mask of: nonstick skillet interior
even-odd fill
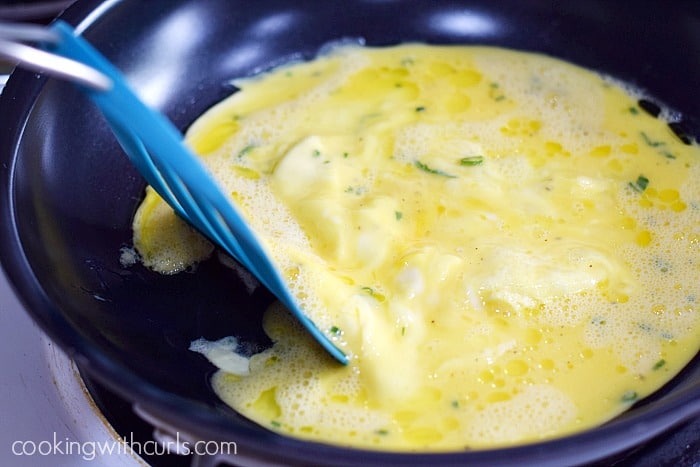
[[[271,298],[264,290],[249,296],[235,274],[212,260],[190,273],[163,277],[137,266],[122,268],[119,250],[130,245],[130,221],[145,185],[121,151],[98,112],[72,86],[19,71],[9,81],[1,100],[0,128],[10,129],[0,135],[0,155],[2,178],[0,253],[4,267],[32,317],[79,362],[80,367],[129,399],[204,439],[234,438],[254,456],[295,459],[300,463],[324,462],[399,464],[433,462],[461,464],[468,461],[587,460],[645,438],[698,408],[700,373],[697,360],[667,389],[602,429],[551,443],[505,450],[434,457],[370,454],[290,440],[260,429],[221,404],[206,382],[214,368],[187,349],[190,341],[202,336],[212,339],[234,334],[253,352],[269,345],[260,327],[260,314]],[[78,1],[62,15],[121,69],[147,102],[164,112],[183,130],[208,107],[234,91],[230,78],[248,75],[291,59],[310,58],[328,41],[363,38],[371,45],[389,45],[408,40],[435,43],[480,43],[544,52],[607,73],[638,85],[684,115],[683,132],[699,136],[700,96],[700,8],[694,2],[661,2],[431,1],[284,1],[206,0]]]

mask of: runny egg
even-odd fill
[[[236,83],[240,90],[204,114],[189,130],[186,139],[255,227],[308,316],[352,357],[345,368],[327,356],[278,303],[265,312],[264,326],[275,345],[249,358],[225,356],[235,352],[235,340],[216,343],[198,340],[193,349],[225,364],[212,380],[216,393],[235,410],[266,427],[290,435],[329,443],[388,450],[437,451],[487,448],[554,438],[601,424],[659,388],[697,354],[700,343],[700,147],[677,137],[669,128],[668,119],[651,117],[638,104],[641,93],[612,79],[550,57],[496,48],[410,44],[381,48],[342,46],[309,62],[290,64]],[[147,266],[166,273],[179,271],[211,254],[211,246],[179,221],[154,192],[149,191],[134,221],[134,244]]]

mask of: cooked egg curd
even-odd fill
[[[292,64],[235,83],[241,90],[207,112],[189,129],[187,140],[253,224],[309,317],[351,357],[347,368],[331,359],[278,304],[263,319],[274,346],[248,360],[230,359],[211,381],[217,394],[234,409],[266,427],[290,435],[333,443],[390,450],[453,450],[485,448],[552,438],[603,423],[661,386],[694,357],[700,344],[700,147],[685,143],[668,128],[669,113],[655,119],[638,106],[639,93],[603,76],[545,56],[493,48],[410,44],[386,48],[340,47],[310,62]],[[209,255],[212,247],[185,227],[151,190],[134,220],[134,242],[146,265],[163,272],[176,272]],[[224,351],[216,342],[198,341],[194,349],[205,354],[235,352],[236,342],[228,339]]]

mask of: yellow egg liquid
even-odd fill
[[[550,57],[495,48],[409,44],[386,48],[340,47],[310,62],[290,64],[256,77],[235,82],[241,90],[208,111],[190,129],[186,138],[257,230],[308,316],[351,357],[347,368],[328,357],[283,308],[274,304],[263,319],[273,347],[249,359],[247,372],[218,372],[212,381],[216,393],[235,410],[268,428],[294,436],[343,445],[387,450],[436,451],[488,448],[553,438],[599,425],[659,388],[693,358],[700,347],[700,147],[683,144],[662,119],[650,116],[639,108],[635,91],[608,78]],[[134,242],[146,265],[164,273],[178,271],[208,255],[212,248],[185,228],[154,192],[149,191],[134,221]]]

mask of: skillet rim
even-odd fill
[[[279,452],[294,456],[290,460],[308,465],[328,458],[344,463],[391,465],[438,463],[445,465],[462,465],[466,462],[497,462],[502,465],[536,461],[541,465],[585,462],[606,456],[636,445],[700,412],[700,385],[696,384],[658,407],[652,404],[636,409],[635,415],[575,435],[534,444],[482,451],[413,454],[362,450],[306,441],[279,435],[251,423],[249,427],[242,425],[233,427],[224,416],[196,401],[165,392],[158,387],[130,372],[128,368],[111,360],[98,347],[87,342],[66,322],[44,293],[32,273],[32,267],[21,248],[22,244],[16,229],[13,193],[13,176],[16,162],[15,141],[19,143],[36,97],[45,83],[44,79],[37,80],[34,73],[18,71],[10,78],[0,100],[0,107],[10,110],[0,115],[0,126],[11,130],[0,135],[0,150],[8,155],[9,161],[2,160],[1,177],[8,182],[4,186],[0,215],[11,221],[0,226],[0,262],[25,309],[47,334],[64,349],[80,368],[130,401],[137,404],[169,424],[182,427],[183,432],[195,427],[190,434],[200,439],[233,439],[251,451],[256,458],[281,459]],[[85,0],[76,2],[59,17],[82,30],[88,28],[120,1]],[[597,446],[603,444],[597,452],[582,456],[579,449],[587,443]],[[657,421],[656,426],[650,427],[644,421],[647,417]],[[564,456],[551,459],[552,452],[561,452]],[[689,409],[684,416],[677,414],[682,409]],[[38,307],[49,311],[37,315]],[[32,86],[23,86],[31,78]],[[4,152],[5,146],[13,149]],[[20,93],[24,87],[29,92]],[[18,114],[21,118],[13,121]]]

